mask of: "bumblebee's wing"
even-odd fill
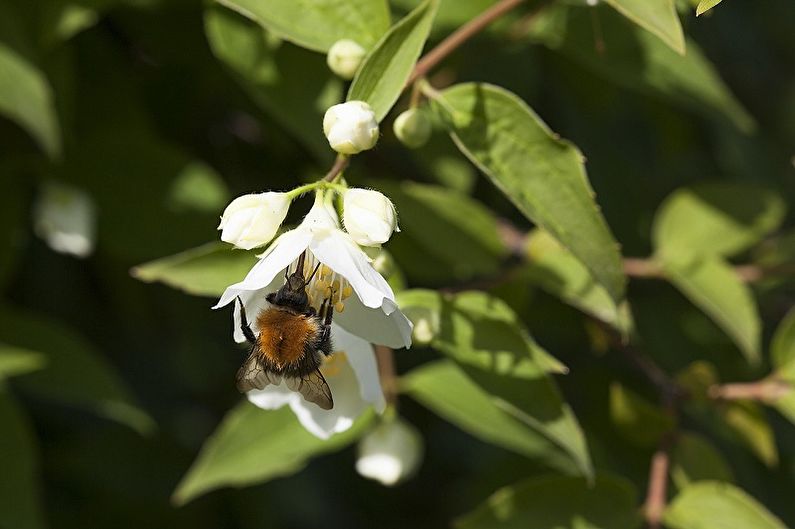
[[[254,389],[263,389],[270,384],[277,385],[281,383],[282,378],[281,376],[266,369],[256,349],[250,355],[238,371],[236,378],[237,388],[242,394]]]
[[[324,410],[330,410],[333,406],[333,400],[331,391],[325,379],[319,370],[316,370],[302,377],[285,377],[284,379],[288,388],[301,394],[306,400],[314,403]]]

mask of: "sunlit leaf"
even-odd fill
[[[93,347],[69,329],[54,321],[5,307],[0,309],[0,341],[44,354],[45,367],[18,379],[18,385],[45,398],[87,409],[99,415],[127,425],[141,433],[148,433],[155,427],[152,419],[136,405],[128,389],[115,371]]]
[[[46,359],[44,355],[40,353],[17,347],[10,346],[0,343],[0,383],[6,378],[24,374],[42,369],[46,363]]]
[[[704,13],[708,11],[719,4],[723,0],[701,0],[698,5],[696,9],[696,15],[699,16]]]
[[[603,286],[595,282],[587,268],[550,235],[542,230],[536,230],[528,236],[527,253],[530,262],[524,271],[532,281],[548,292],[560,298],[565,302],[615,327],[626,334],[632,327],[631,315],[625,302],[617,307]]]
[[[730,465],[716,447],[705,438],[697,434],[689,432],[681,432],[677,435],[671,459],[670,476],[679,491],[694,482],[712,480],[733,482],[733,475]]]
[[[707,116],[726,118],[742,131],[749,132],[755,128],[754,119],[734,96],[696,42],[687,40],[687,52],[684,56],[674,51],[655,36],[631,24],[611,9],[596,7],[578,7],[555,4],[547,7],[532,28],[531,37],[551,48],[576,61],[583,67],[627,89],[645,94],[650,93],[659,95],[683,107]],[[598,16],[600,32],[594,29],[593,16]],[[595,45],[595,41],[603,42],[603,50]]]
[[[61,134],[54,103],[54,98],[50,84],[45,75],[32,60],[28,52],[21,22],[9,2],[1,2],[0,7],[0,114],[16,122],[32,136],[50,157],[60,156],[61,146]]]
[[[0,385],[0,423],[2,427],[0,438],[0,499],[0,526],[18,529],[39,529],[45,527],[43,510],[39,496],[37,478],[38,474],[37,467],[36,442],[32,428],[27,418],[9,393]]]
[[[173,498],[179,504],[183,504],[209,491],[222,487],[240,487],[295,473],[304,467],[312,457],[340,449],[356,440],[372,417],[366,414],[350,429],[327,440],[319,439],[308,432],[298,421],[289,406],[269,411],[263,410],[244,400],[228,413],[213,435],[207,440],[197,459],[178,485]]]
[[[225,183],[218,173],[206,164],[196,161],[187,165],[176,177],[173,183],[169,199],[173,208],[182,211],[188,210],[213,213],[220,213],[229,200],[229,192]]]
[[[651,447],[658,445],[662,436],[672,431],[675,422],[672,416],[664,413],[662,409],[653,405],[635,393],[614,382],[610,387],[609,399],[610,417],[617,432],[626,439],[640,446]]]
[[[142,281],[151,282],[159,281],[190,294],[213,297],[221,296],[226,287],[243,279],[257,260],[252,252],[235,250],[226,244],[217,242],[211,243],[170,256],[140,265],[132,269],[131,274]]]
[[[795,383],[795,308],[792,308],[779,324],[771,341],[770,351],[772,364],[779,376]]]
[[[730,529],[786,529],[785,525],[775,516],[753,498],[740,489],[730,484],[717,482],[698,482],[685,487],[673,500],[664,514],[665,525],[673,529],[709,529],[713,528]]]
[[[593,485],[583,479],[558,476],[534,478],[499,490],[474,511],[457,520],[453,525],[458,529],[631,529],[639,527],[640,518],[636,508],[637,492],[631,483],[623,479],[606,476],[597,476]]]
[[[389,27],[389,12],[388,3],[384,0],[271,0],[264,2],[257,0],[217,0],[218,3],[236,11],[261,25],[279,36],[296,44],[316,51],[325,52],[337,41],[343,39],[351,39],[367,49],[373,46]]]
[[[664,266],[667,277],[689,300],[706,314],[730,336],[749,362],[756,365],[760,360],[760,343],[761,323],[755,300],[748,286],[740,280],[730,265],[718,257],[706,257],[690,261],[665,261]]]
[[[673,0],[604,0],[610,5],[632,21],[655,35],[679,54],[685,55],[685,42],[683,30],[677,14]]]
[[[768,421],[763,407],[754,402],[737,400],[728,403],[719,411],[724,421],[739,438],[741,442],[759,458],[762,462],[771,467],[778,463],[779,458],[773,431]]]
[[[499,401],[482,389],[467,376],[463,370],[450,361],[437,361],[415,369],[401,379],[401,388],[415,399],[445,419],[477,438],[531,458],[569,474],[583,473],[574,458],[546,436],[506,411]]]
[[[786,207],[783,200],[774,192],[757,186],[725,182],[714,182],[680,189],[671,194],[663,203],[656,213],[652,230],[652,235],[657,252],[678,257],[696,255],[715,255],[732,256],[759,242],[764,236],[779,226],[784,217]]]
[[[379,122],[385,117],[399,96],[422,50],[430,30],[438,4],[438,0],[425,0],[422,4],[393,26],[364,60],[351,85],[346,100],[359,100],[367,102],[373,109]]]
[[[492,85],[469,83],[454,86],[444,91],[435,105],[449,129],[456,144],[528,218],[550,233],[589,268],[594,277],[616,302],[623,297],[624,280],[618,247],[594,200],[594,195],[585,173],[582,154],[569,142],[559,139],[521,99],[506,90]]]

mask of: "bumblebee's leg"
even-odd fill
[[[325,301],[324,299],[319,316],[323,319],[323,328],[320,339],[321,343],[321,348],[327,356],[331,354],[331,339],[330,341],[331,326],[334,307],[331,301],[331,295]],[[322,312],[324,308],[326,312]]]
[[[236,298],[240,305],[241,329],[247,341],[253,345],[257,343],[257,339],[250,326],[248,322],[244,304],[239,296]]]

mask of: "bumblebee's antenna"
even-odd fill
[[[304,250],[299,257],[295,272],[294,273],[300,275],[303,279],[304,262],[305,258],[306,250]]]
[[[312,273],[306,281],[306,284],[309,284],[321,265],[321,264],[319,261]]]

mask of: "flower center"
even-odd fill
[[[310,304],[318,313],[325,300],[337,313],[342,313],[345,308],[345,300],[352,295],[353,290],[347,280],[327,266],[322,264],[318,267],[319,262],[312,253],[307,250],[305,254],[303,270],[304,278],[308,281],[306,291]],[[296,270],[301,256],[288,267],[288,275]]]

